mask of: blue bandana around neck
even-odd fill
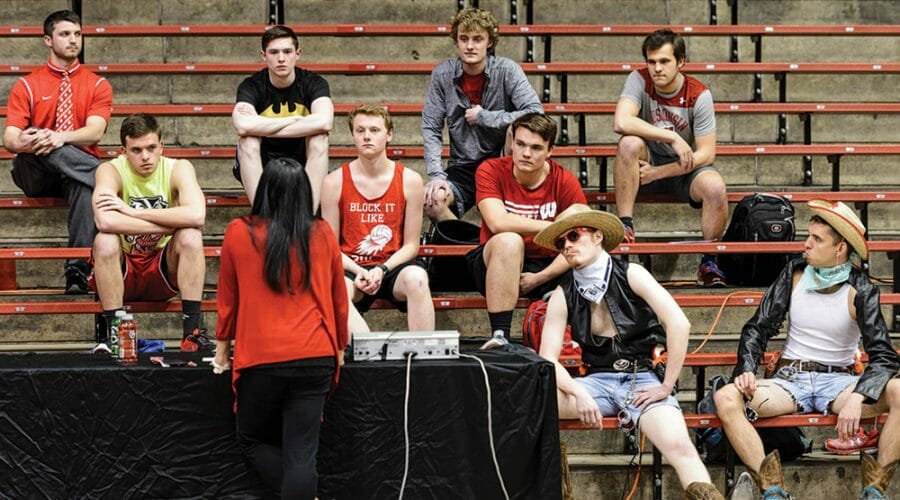
[[[809,265],[805,268],[799,284],[805,291],[816,291],[826,289],[842,283],[848,280],[852,266],[849,261],[833,267],[816,267]]]
[[[589,301],[598,304],[601,302],[607,290],[610,278],[611,270],[611,256],[604,251],[602,251],[600,256],[591,264],[581,269],[573,269],[573,277],[575,282],[576,288],[580,295]]]

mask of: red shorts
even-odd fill
[[[174,279],[170,282],[166,275],[165,248],[152,253],[140,254],[125,253],[123,265],[124,289],[123,302],[140,301],[167,301],[179,293],[177,283]],[[96,292],[96,284],[92,273],[88,283]]]

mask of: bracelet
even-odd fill
[[[376,267],[382,270],[384,274],[386,274],[391,270],[384,264],[380,264],[376,266]]]

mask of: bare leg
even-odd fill
[[[728,216],[728,207],[725,182],[719,173],[711,170],[701,172],[695,177],[690,187],[690,195],[692,200],[702,200],[701,223],[702,234],[704,239],[714,241],[720,239],[724,233]]]
[[[394,284],[393,294],[396,299],[407,302],[407,314],[408,330],[413,331],[425,331],[434,330],[435,324],[435,318],[434,307],[428,283],[428,275],[424,269],[413,264],[401,270]]]
[[[765,455],[763,446],[758,434],[746,417],[743,395],[737,390],[733,384],[729,384],[717,391],[714,397],[718,414],[730,443],[745,465],[754,472],[758,472]],[[751,402],[751,406],[756,409],[760,417],[768,417],[795,413],[796,405],[788,392],[780,387],[761,379],[757,384],[757,389]]]
[[[101,232],[95,236],[93,245],[92,254],[94,262],[94,280],[102,308],[107,311],[123,307],[124,285],[122,266],[123,253],[119,235]]]
[[[169,278],[176,277],[182,299],[198,301],[202,300],[202,295],[206,269],[202,235],[200,229],[190,228],[181,228],[175,232],[166,252],[167,263]]]
[[[647,145],[641,137],[625,135],[619,140],[613,173],[613,179],[616,198],[616,210],[619,217],[632,217],[634,204],[640,185],[640,169],[639,160],[648,158]]]
[[[241,136],[238,141],[238,157],[241,179],[243,185],[251,206],[252,206],[262,172],[261,149],[261,141],[259,137],[249,136]]]
[[[711,479],[690,438],[681,412],[675,408],[661,405],[652,408],[642,415],[640,419],[640,429],[661,453],[676,471],[683,488],[694,482],[711,483]]]
[[[357,289],[352,280],[351,280],[345,276],[345,283],[347,288],[349,301],[348,314],[348,328],[351,335],[357,332],[369,332],[370,330],[365,320],[355,306],[355,301],[362,299],[362,292]]]
[[[507,232],[494,235],[486,244],[484,249],[483,258],[487,268],[485,288],[485,293],[488,312],[495,312],[508,311],[514,309],[519,296],[519,277],[521,273],[524,259],[524,241],[520,235],[516,233]]]

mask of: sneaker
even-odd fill
[[[195,329],[192,334],[182,340],[180,346],[181,352],[194,352],[211,353],[215,351],[215,344],[208,338],[206,329]]]
[[[700,264],[698,271],[697,284],[705,288],[716,287],[722,287],[726,286],[725,274],[720,270],[715,262],[711,261],[707,261]]]
[[[78,267],[74,266],[71,266],[65,269],[66,284],[65,289],[65,294],[69,295],[82,294],[86,294],[90,291],[87,280],[87,277],[84,271]]]
[[[781,487],[779,486],[772,486],[762,492],[761,499],[764,500],[793,500],[793,496]]]
[[[103,342],[100,342],[94,347],[90,350],[90,354],[103,354],[110,355],[111,351],[107,344]]]
[[[850,455],[861,451],[865,451],[877,449],[879,437],[879,433],[878,429],[873,429],[867,433],[861,428],[859,428],[856,434],[845,440],[841,440],[837,438],[826,439],[825,444],[825,448],[830,452],[841,455]]]
[[[509,342],[505,336],[502,330],[495,330],[493,334],[492,338],[483,344],[480,348],[482,350],[488,350],[505,346],[509,344]]]
[[[624,225],[624,235],[622,243],[635,243],[636,241],[634,228],[628,225]]]

